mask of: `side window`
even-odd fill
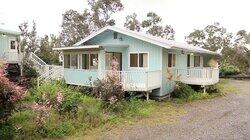
[[[190,54],[187,54],[187,67],[190,67]]]
[[[16,48],[16,41],[12,40],[10,42],[10,49],[15,50]]]
[[[78,67],[78,54],[71,54],[70,57],[70,68],[77,69]]]
[[[64,54],[64,68],[70,68],[70,54]]]
[[[89,54],[82,54],[82,69],[89,69]]]
[[[90,54],[90,69],[98,69],[98,54]]]
[[[176,54],[170,53],[168,55],[168,67],[175,67],[176,65]]]
[[[201,56],[194,56],[194,67],[200,67],[201,62],[200,57]]]
[[[138,67],[138,54],[130,54],[130,67]]]

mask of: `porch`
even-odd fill
[[[219,80],[219,70],[218,68],[206,67],[200,67],[198,68],[187,68],[183,69],[177,68],[168,68],[168,74],[171,75],[172,75],[172,77],[175,81],[179,81],[185,83],[185,84],[196,85],[201,85],[203,86],[216,84]]]
[[[22,54],[17,52],[13,52],[9,51],[10,52],[4,52],[3,56],[1,57],[8,63],[21,63],[23,56]]]
[[[122,86],[125,91],[150,91],[161,87],[161,81],[162,77],[161,76],[162,72],[159,70],[157,71],[117,71],[116,75],[118,76],[118,79]],[[112,72],[113,71],[107,70],[100,70],[102,71],[94,70],[90,70],[64,69],[64,77],[67,83],[70,84],[88,86],[92,86],[93,82],[98,79],[104,79],[107,75],[108,74]]]

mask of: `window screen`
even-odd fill
[[[68,54],[64,54],[64,68],[70,68],[70,55]]]
[[[148,65],[148,54],[146,53],[140,53],[139,56],[139,67],[147,67]]]
[[[200,67],[200,56],[194,56],[194,67]]]
[[[11,42],[10,40],[10,49],[16,49],[16,41],[12,40]]]
[[[82,69],[89,69],[89,54],[82,54]]]
[[[130,54],[130,67],[138,67],[138,54]]]
[[[98,67],[98,54],[90,54],[90,69],[97,69]]]
[[[70,68],[78,69],[76,68],[78,68],[78,54],[71,54],[70,57]]]

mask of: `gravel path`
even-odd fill
[[[138,126],[130,128],[124,131],[120,134],[119,139],[130,140],[158,140],[165,139],[163,140],[188,139],[199,139],[216,140],[221,139],[250,140],[250,81],[244,81],[230,80],[230,85],[237,87],[237,94],[227,94],[226,96],[206,101],[196,102],[185,105],[185,110],[187,110],[187,114],[182,117],[179,121],[173,124],[166,125],[150,126]]]

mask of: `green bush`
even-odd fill
[[[235,75],[240,73],[240,69],[236,66],[232,65],[225,65],[227,66],[222,66],[220,70],[222,75],[222,76]]]
[[[8,122],[4,122],[0,123],[0,136],[1,140],[7,140],[14,139],[15,133],[15,128],[11,123],[7,121]]]
[[[195,93],[195,92],[189,85],[182,83],[178,82],[177,84],[176,82],[176,86],[174,92],[172,93],[172,97],[177,98],[181,98],[186,99],[191,95]]]

